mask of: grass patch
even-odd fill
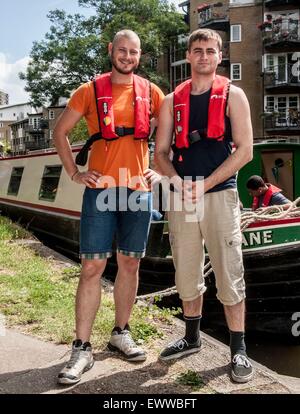
[[[20,245],[12,241],[19,237],[23,239],[27,232],[1,216],[0,221],[0,313],[5,314],[7,326],[22,326],[23,331],[57,343],[70,343],[74,336],[74,322],[75,318],[74,307],[80,267],[76,266],[60,270],[53,266],[51,260],[40,257],[29,247]],[[158,322],[171,322],[172,315],[177,314],[179,310],[160,309],[155,305],[148,306],[134,306],[133,314],[131,320],[131,327],[134,339],[141,343],[146,343],[154,338],[162,336]],[[114,322],[114,306],[112,294],[103,294],[101,308],[97,315],[93,329],[93,334],[91,340],[95,348],[103,348],[108,341]]]
[[[205,382],[203,380],[200,375],[196,372],[191,370],[189,370],[183,373],[182,373],[177,377],[176,382],[181,385],[192,387],[195,391],[200,389],[206,386]]]
[[[22,227],[14,223],[9,219],[5,217],[1,216],[0,217],[0,240],[9,240],[24,239],[33,238],[32,234]]]

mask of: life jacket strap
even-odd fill
[[[123,137],[129,135],[134,135],[135,129],[136,128],[132,128],[134,127],[129,128],[122,126],[116,126],[115,129],[116,134],[120,137]]]
[[[86,142],[79,152],[76,157],[76,163],[77,165],[84,166],[87,162],[88,156],[88,152],[91,147],[95,141],[97,141],[103,138],[99,132],[90,137]],[[129,135],[134,135],[135,128],[131,127],[117,126],[116,128],[115,126],[115,131],[118,136],[119,137],[123,137]],[[112,140],[111,138],[110,141]]]
[[[90,148],[94,142],[101,139],[101,134],[98,132],[90,137],[86,142],[77,155],[75,160],[77,165],[83,166],[86,164],[88,157],[88,152]]]

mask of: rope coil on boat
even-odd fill
[[[289,218],[293,218],[300,217],[300,197],[299,197],[289,205],[288,209],[284,209],[284,206],[280,205],[272,206],[268,207],[260,208],[255,211],[248,212],[248,211],[241,214],[241,232],[245,231],[251,224],[266,221],[272,221],[284,219]],[[167,296],[170,296],[177,293],[176,286],[174,286],[164,290],[148,294],[138,296],[138,299],[142,300],[147,299],[153,299],[157,297],[160,299]],[[210,261],[204,266],[204,277],[208,277],[213,271]]]

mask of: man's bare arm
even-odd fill
[[[228,105],[229,109],[229,116],[231,123],[233,141],[236,147],[236,151],[228,158],[208,177],[204,181],[204,190],[205,192],[228,179],[240,170],[247,163],[252,160],[253,154],[253,136],[249,103],[244,93],[241,89],[231,85],[231,87]]]
[[[173,130],[174,126],[173,115],[173,94],[168,94],[163,103],[160,111],[157,134],[156,136],[155,157],[154,155],[155,162],[161,174],[170,178],[175,185],[176,181],[181,187],[182,183],[182,179],[178,175],[174,168],[169,156],[173,137]]]
[[[75,182],[87,185],[89,187],[93,186],[94,187],[98,179],[102,175],[95,171],[91,171],[79,173],[77,173],[78,169],[73,159],[71,148],[68,138],[68,135],[82,117],[82,114],[74,110],[67,107],[59,119],[55,126],[54,133],[54,140],[55,146],[60,157],[62,161],[64,167],[68,175],[73,178]]]

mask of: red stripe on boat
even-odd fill
[[[69,215],[76,217],[80,217],[80,212],[76,211],[70,210],[54,207],[46,206],[38,204],[36,204],[14,200],[2,198],[0,198],[0,202],[4,202],[9,204],[22,206],[30,208],[38,209],[62,214]]]

